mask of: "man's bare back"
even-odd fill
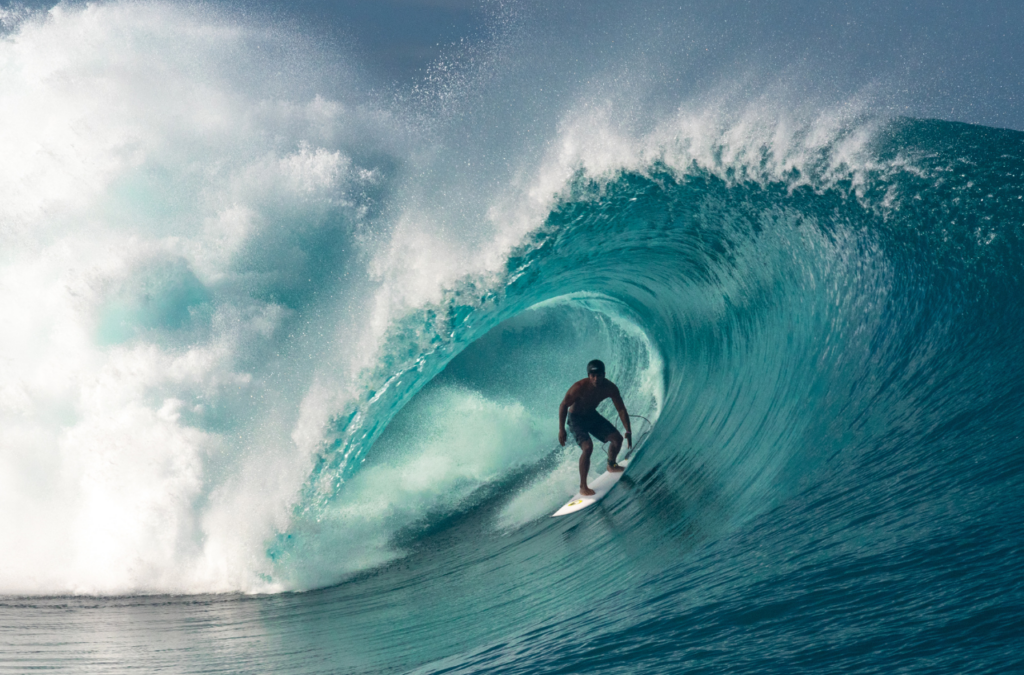
[[[632,449],[631,432],[629,416],[616,385],[604,377],[604,364],[597,359],[587,364],[588,377],[573,384],[567,392],[560,406],[559,414],[560,420],[559,443],[564,446],[567,438],[565,427],[566,419],[582,451],[580,462],[580,495],[591,495],[595,493],[586,485],[593,445],[591,435],[608,444],[608,471],[616,472],[624,470],[615,463],[623,438],[609,421],[597,412],[597,404],[610,397],[626,430],[625,436]]]

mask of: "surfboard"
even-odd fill
[[[554,513],[552,517],[567,515],[584,509],[601,500],[622,477],[629,465],[630,459],[624,459],[616,462],[625,469],[621,472],[611,472],[607,471],[598,476],[595,480],[589,482],[588,487],[595,491],[595,495],[585,496],[578,493],[569,501]]]

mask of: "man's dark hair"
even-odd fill
[[[596,359],[591,361],[587,365],[587,372],[588,376],[594,374],[603,375],[605,372],[605,366],[603,362]]]

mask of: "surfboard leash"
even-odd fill
[[[640,436],[641,437],[632,443],[632,448],[630,448],[624,458],[628,460],[636,450],[642,442],[650,433],[653,427],[653,423],[645,417],[640,415],[629,414],[630,419],[637,418],[647,422],[648,426]]]

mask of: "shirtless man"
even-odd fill
[[[559,443],[564,447],[567,437],[565,426],[568,413],[569,427],[582,451],[579,464],[580,474],[580,494],[586,496],[596,494],[586,485],[593,445],[590,435],[597,437],[600,441],[609,443],[607,467],[610,472],[620,472],[625,470],[615,462],[624,439],[613,425],[596,410],[599,403],[607,398],[611,398],[625,429],[625,436],[628,442],[628,447],[632,449],[631,430],[629,416],[616,385],[605,378],[605,366],[601,360],[592,360],[587,366],[588,378],[577,381],[569,389],[559,407]]]

